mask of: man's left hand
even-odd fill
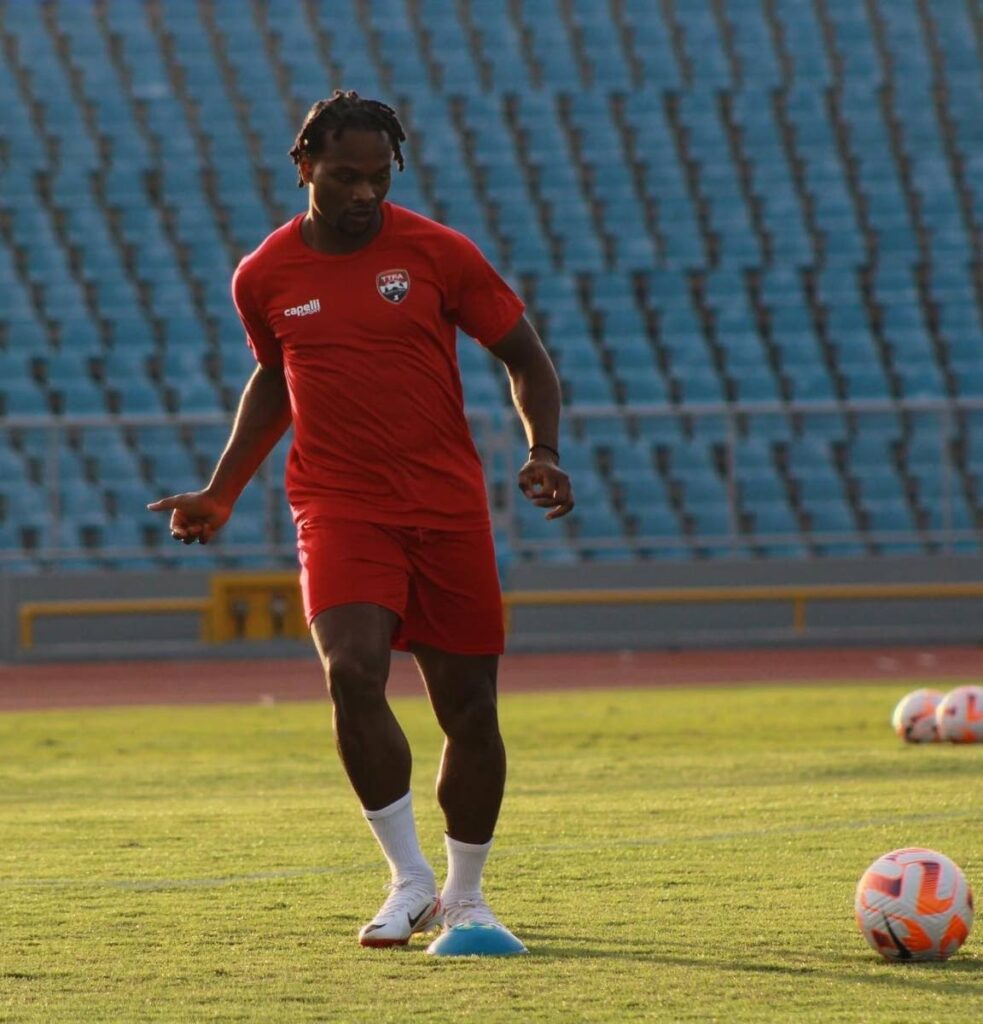
[[[532,503],[540,507],[549,509],[544,518],[550,520],[559,518],[570,512],[575,507],[570,480],[566,473],[554,463],[546,459],[530,459],[520,470],[518,476],[519,488]]]

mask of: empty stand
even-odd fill
[[[229,278],[239,258],[305,203],[286,153],[309,104],[341,85],[394,103],[408,128],[407,171],[395,178],[392,198],[468,233],[518,286],[557,366],[569,410],[562,447],[579,495],[575,516],[558,525],[514,499],[511,478],[523,444],[512,445],[507,378],[479,347],[462,337],[459,358],[468,405],[481,422],[499,537],[519,556],[558,561],[625,558],[806,557],[977,548],[983,495],[983,267],[983,140],[979,37],[970,6],[937,0],[611,0],[460,0],[309,0],[235,4],[214,0],[0,0],[0,469],[0,555],[20,569],[58,564],[155,565],[173,562],[163,523],[141,513],[148,496],[199,482],[224,442],[225,422],[253,365],[229,298]],[[215,554],[195,552],[202,564],[266,563],[290,551],[290,520],[277,496],[285,452],[278,451]]]

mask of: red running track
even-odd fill
[[[646,686],[741,685],[752,683],[951,680],[983,681],[983,647],[935,647],[925,648],[773,649],[532,654],[510,654],[503,657],[500,678],[502,692]],[[313,652],[309,658],[164,660],[0,665],[0,711],[111,705],[281,701],[324,698],[325,690],[320,668]],[[411,658],[398,654],[393,661],[389,692],[394,695],[420,694],[424,691]]]

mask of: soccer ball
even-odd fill
[[[920,689],[911,692],[902,698],[895,707],[892,718],[892,725],[897,735],[907,742],[915,743],[932,742],[939,740],[936,716],[936,708],[943,698],[942,692],[930,689]]]
[[[927,849],[912,847],[893,851],[877,859],[859,879],[855,896],[855,914],[860,930],[871,947],[887,959],[908,961],[944,960],[961,947],[970,932],[974,916],[972,892],[961,869],[945,855]]]
[[[936,720],[940,739],[958,743],[983,742],[983,688],[972,685],[965,685],[956,688],[946,694],[936,709]]]

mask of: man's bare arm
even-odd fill
[[[258,366],[243,390],[229,440],[217,463],[209,484],[202,490],[163,498],[146,506],[152,511],[171,511],[171,531],[174,538],[187,543],[207,543],[228,519],[241,492],[291,424],[291,413],[288,390],[282,367],[273,368]]]
[[[567,514],[575,505],[568,475],[559,468],[557,455],[561,401],[560,384],[551,360],[537,333],[524,315],[505,336],[489,348],[490,352],[505,364],[509,374],[514,404],[522,420],[530,449],[529,459],[520,471],[518,481],[520,489],[537,506],[549,509],[545,518],[554,519]]]
[[[560,385],[550,357],[534,329],[524,315],[512,329],[488,350],[506,365],[510,378],[514,404],[522,420],[530,447],[541,443],[557,451],[561,398]]]
[[[233,504],[259,467],[291,424],[291,412],[287,387],[282,367],[273,368],[258,366],[244,388],[228,443],[217,464],[206,490],[215,497]]]

